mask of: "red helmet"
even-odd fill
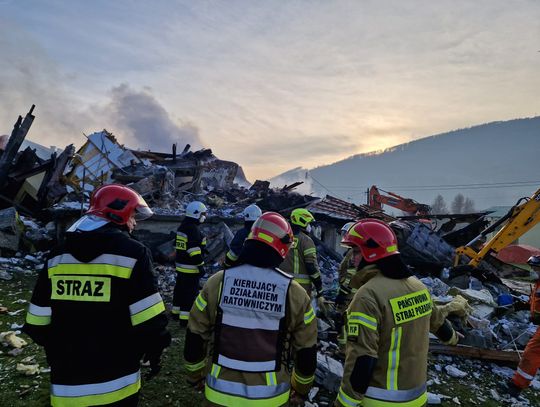
[[[149,218],[153,213],[143,198],[134,190],[126,186],[118,184],[109,184],[96,189],[93,193],[90,200],[90,207],[86,214],[94,215],[115,223],[122,225],[126,224],[131,216],[134,215],[136,220],[143,220]]]
[[[283,216],[274,212],[266,212],[259,217],[252,226],[250,233],[247,239],[260,241],[270,246],[279,253],[282,258],[285,258],[293,241],[293,233],[290,225]]]
[[[341,243],[346,246],[359,248],[363,257],[366,261],[371,263],[383,258],[394,255],[399,254],[397,246],[397,239],[392,229],[385,223],[376,219],[367,218],[359,221],[354,224],[345,235]]]

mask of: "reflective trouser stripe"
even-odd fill
[[[176,315],[180,314],[180,307],[178,306],[173,306],[171,310],[171,313]]]
[[[159,293],[155,293],[138,301],[130,305],[129,308],[131,316],[132,325],[134,326],[142,323],[165,311],[165,306],[163,302],[162,298]]]
[[[42,326],[49,325],[51,321],[52,311],[51,307],[43,307],[30,303],[28,311],[26,317],[26,322],[33,325],[37,325]]]
[[[196,307],[202,312],[203,312],[206,307],[207,303],[202,296],[202,293],[198,293],[200,294],[196,297],[195,302]]]
[[[303,377],[296,373],[298,372],[294,371],[293,375],[294,379],[297,383],[306,385],[312,383],[315,377],[314,375],[313,375],[309,377]]]
[[[53,407],[84,407],[94,405],[101,405],[114,403],[132,395],[138,392],[141,386],[140,371],[135,373],[113,380],[107,382],[81,385],[64,385],[52,384],[50,400]]]
[[[361,400],[354,399],[354,398],[346,394],[340,386],[340,388],[338,394],[337,400],[342,406],[349,407],[354,407],[358,406],[363,403],[362,402]]]
[[[199,272],[199,267],[196,265],[192,265],[176,263],[176,271],[179,272],[191,274],[198,274]]]
[[[525,372],[520,368],[518,367],[516,371],[520,375],[524,378],[530,381],[532,381],[534,378],[535,377]]]
[[[427,388],[426,383],[422,385],[411,389],[397,390],[387,390],[387,389],[370,386],[366,391],[365,396],[373,400],[401,403],[406,402],[414,401],[426,393]]]
[[[185,311],[180,311],[179,314],[179,319],[182,320],[188,320],[189,318],[189,312]]]
[[[362,404],[363,407],[424,407],[427,403],[427,393],[425,392],[417,398],[413,400],[401,402],[397,401],[388,401],[376,399],[373,399],[367,396],[368,395],[364,396]]]
[[[398,390],[398,374],[400,354],[400,345],[402,333],[402,327],[392,328],[391,339],[391,343],[388,355],[387,382],[387,390]]]
[[[206,382],[205,389],[205,396],[208,401],[222,406],[249,407],[253,406],[260,407],[277,407],[286,404],[289,399],[290,387],[288,383],[282,383],[270,386],[264,385],[247,385],[243,383],[228,381],[215,378],[209,375]]]
[[[188,363],[185,363],[184,366],[185,367],[187,371],[192,372],[199,370],[205,367],[206,363],[206,361],[205,359],[200,362],[192,364]]]

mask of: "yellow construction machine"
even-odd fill
[[[540,188],[529,198],[522,198],[509,210],[507,214],[500,219],[481,233],[466,245],[457,248],[455,252],[454,266],[459,266],[462,256],[467,256],[470,260],[467,265],[477,268],[481,261],[489,254],[496,253],[516,240],[540,222]],[[505,225],[488,241],[481,245],[486,236],[503,224]]]

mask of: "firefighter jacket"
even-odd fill
[[[537,280],[532,290],[530,297],[530,309],[531,315],[530,317],[532,322],[537,325],[540,325],[540,280]]]
[[[392,405],[414,407],[424,406],[427,402],[426,384],[428,347],[430,330],[441,337],[440,332],[442,325],[447,330],[445,334],[449,342],[457,343],[457,335],[433,303],[429,291],[415,276],[401,279],[386,278],[373,264],[360,271],[366,274],[371,274],[371,278],[356,293],[347,311],[347,345],[343,379],[336,402],[337,406],[353,407],[360,405],[369,407],[388,406]]]
[[[199,220],[187,217],[185,217],[178,229],[176,235],[176,242],[175,246],[176,250],[176,271],[181,273],[194,274],[204,274],[204,261],[203,256],[206,246],[206,238],[201,234],[199,226]]]
[[[355,293],[361,285],[356,276],[357,274],[357,269],[354,260],[354,251],[350,248],[346,253],[339,267],[339,284],[340,288],[338,294],[343,310],[347,307]]]
[[[237,231],[232,240],[228,252],[227,252],[224,265],[229,268],[237,265],[238,261],[244,242],[250,233],[251,227],[254,222],[249,222],[244,225],[244,227]]]
[[[36,342],[44,347],[51,370],[51,406],[67,407],[111,404],[137,393],[141,385],[140,370],[140,361],[143,354],[159,353],[171,338],[166,330],[167,319],[164,313],[165,306],[155,284],[150,252],[147,248],[116,227],[108,225],[91,232],[77,232],[67,233],[65,242],[51,251],[46,266],[40,271],[28,311],[24,331]]]
[[[322,295],[322,284],[319,266],[317,259],[317,253],[315,245],[312,239],[302,231],[298,231],[294,236],[294,241],[284,261],[278,268],[294,276],[294,280],[298,282],[308,293],[311,293],[312,284],[314,285],[318,296]]]
[[[245,264],[218,273],[210,278],[197,298],[190,314],[184,355],[190,379],[193,383],[206,376],[205,397],[209,405],[238,406],[282,406],[288,402],[291,384],[297,392],[306,396],[313,382],[316,362],[317,320],[305,290],[289,276],[278,269],[262,268]],[[295,362],[292,373],[289,369],[291,360]]]

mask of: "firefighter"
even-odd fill
[[[203,253],[206,247],[206,239],[202,234],[199,226],[206,220],[207,208],[202,202],[194,201],[186,206],[186,213],[184,218],[176,233],[176,265],[177,277],[173,295],[173,301],[172,314],[179,316],[180,326],[186,327],[190,310],[199,291],[199,282],[201,277],[205,274]]]
[[[503,390],[515,397],[519,396],[520,392],[528,387],[535,376],[540,366],[540,327],[537,327],[536,331],[527,344],[517,369],[514,373],[513,378],[504,386]],[[527,263],[531,266],[531,268],[537,275],[536,282],[530,296],[530,319],[533,324],[540,325],[540,254],[529,258]]]
[[[27,315],[24,330],[36,343],[44,347],[51,370],[51,405],[60,407],[105,405],[116,406],[136,406],[141,385],[140,358],[151,361],[152,372],[158,372],[161,351],[170,344],[170,335],[166,329],[167,321],[164,304],[155,284],[150,250],[129,236],[137,221],[151,216],[152,212],[139,194],[126,186],[111,184],[97,189],[91,198],[89,211],[68,229],[64,243],[52,249],[45,267],[39,274]]]
[[[341,242],[361,252],[362,258],[358,274],[370,273],[370,278],[357,291],[347,311],[347,342],[344,375],[335,405],[350,407],[361,405],[368,407],[375,406],[405,405],[409,407],[423,407],[427,401],[426,384],[429,331],[433,332],[446,344],[457,344],[459,337],[451,325],[432,302],[429,291],[409,270],[400,258],[395,235],[390,227],[383,222],[375,219],[364,219],[353,225]]]
[[[294,279],[311,295],[313,286],[315,287],[318,306],[325,313],[327,309],[323,295],[321,277],[317,257],[317,253],[315,245],[309,234],[311,231],[311,223],[315,220],[312,214],[307,210],[303,208],[293,210],[290,217],[294,238],[291,248],[286,257],[279,267],[282,270],[294,276]]]
[[[229,251],[227,252],[224,264],[224,267],[229,268],[236,265],[243,245],[250,231],[253,224],[262,214],[261,209],[257,205],[253,204],[246,207],[242,213],[244,220],[244,227],[237,231],[230,245]]]
[[[313,383],[316,366],[317,321],[307,293],[292,277],[277,268],[289,250],[293,237],[291,227],[281,215],[268,211],[255,222],[240,254],[241,265],[217,273],[209,279],[197,298],[191,311],[186,336],[184,355],[190,384],[197,388],[204,386],[205,396],[208,405],[235,406],[265,405],[269,407],[287,405],[293,390],[296,403],[306,396]],[[290,371],[291,362],[295,367]]]

